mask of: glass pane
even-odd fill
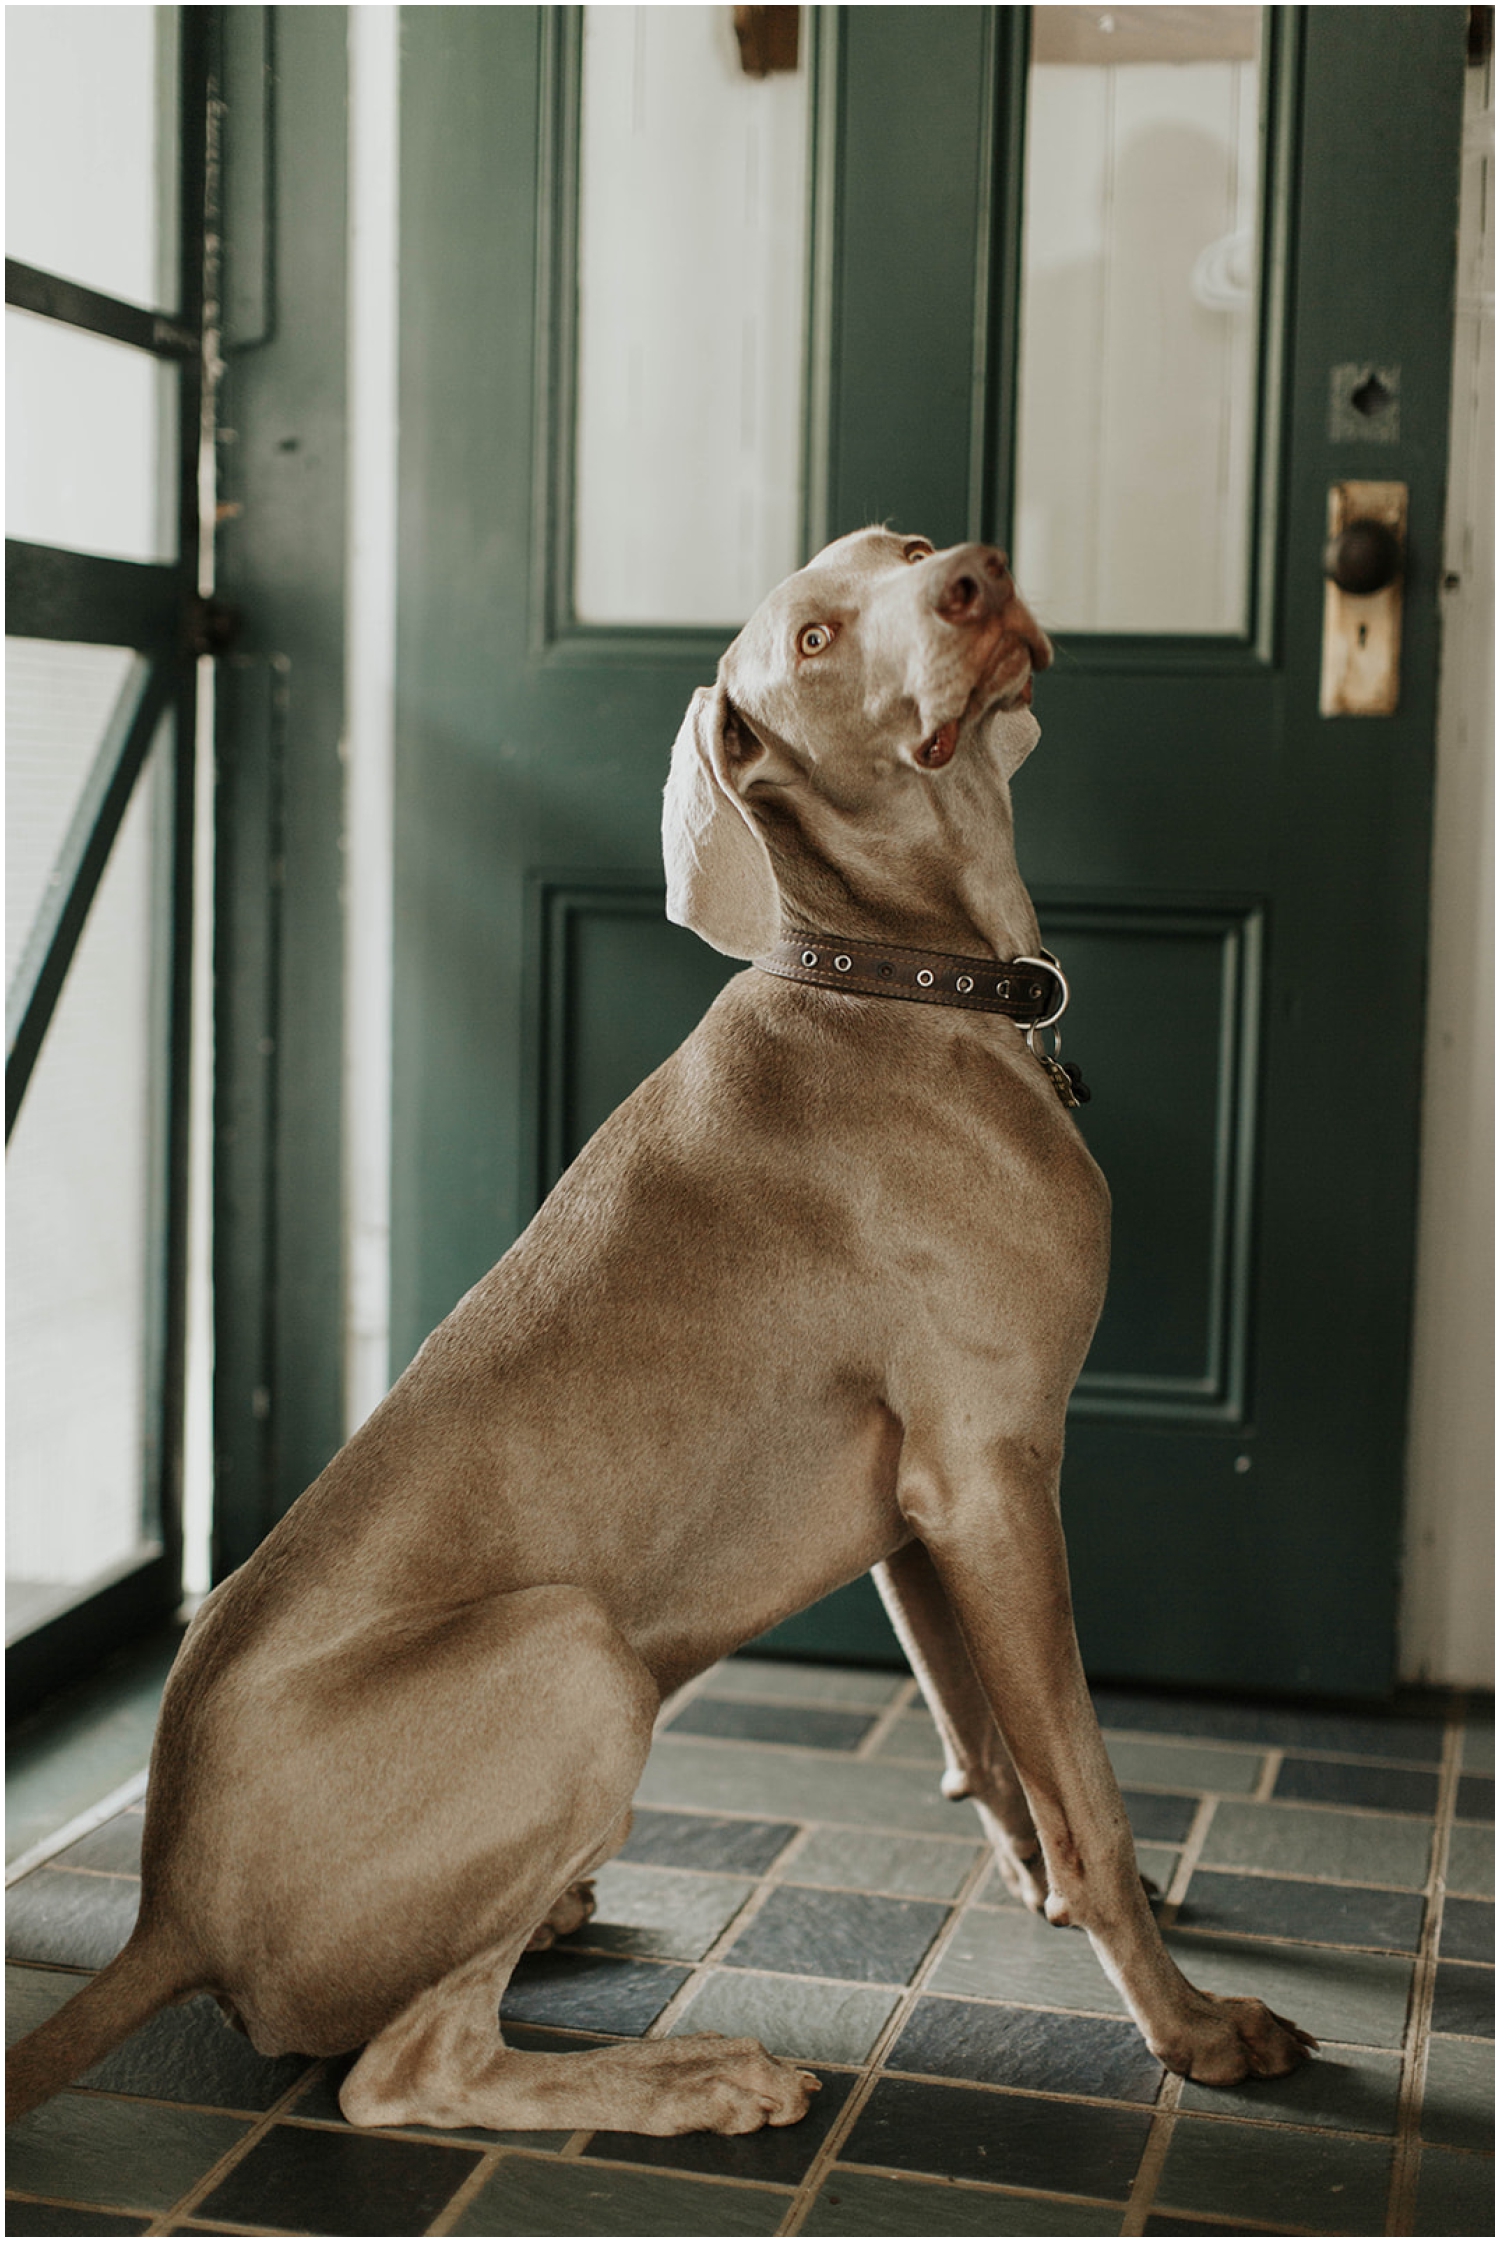
[[[162,752],[159,740],[127,813],[8,1147],[6,1270],[8,1325],[6,1460],[8,1634],[12,1639],[82,1593],[96,1577],[149,1548],[156,1520],[145,1510],[154,1097],[153,970]]]
[[[175,553],[175,521],[161,472],[172,455],[170,414],[175,408],[176,368],[137,350],[25,312],[6,309],[6,535],[26,541],[136,560],[166,560]]]
[[[137,657],[128,649],[8,638],[5,683],[6,771],[5,926],[7,986],[13,975],[84,783],[118,698]]]
[[[1247,627],[1259,304],[1260,10],[1225,8],[1132,8],[1113,15],[1068,6],[1036,9],[1029,87],[1015,548],[1016,574],[1049,626],[1119,632],[1238,633]]]
[[[744,74],[729,8],[597,6],[584,8],[580,203],[575,612],[592,623],[736,624],[798,560],[808,157],[808,66],[797,69],[757,78]]]
[[[173,242],[176,9],[141,6],[27,6],[6,9],[6,249],[8,256],[132,302],[170,307],[176,300]]]

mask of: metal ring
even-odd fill
[[[1051,1013],[1030,1023],[1031,1028],[1035,1029],[1052,1026],[1066,1011],[1070,998],[1069,985],[1057,961],[1049,956],[1023,956],[1011,961],[1012,968],[1024,966],[1038,967],[1055,976],[1061,990],[1061,1000]]]
[[[852,961],[848,955],[839,955],[834,958],[834,965],[840,972],[846,972],[851,969]]]
[[[955,987],[958,993],[967,994],[973,991],[974,985],[973,977],[966,975],[962,975],[956,980]]]
[[[818,962],[818,952],[808,949],[801,954],[801,963],[806,967],[816,966]]]
[[[925,988],[934,985],[934,974],[929,970],[923,969],[917,973],[916,978],[918,985]]]

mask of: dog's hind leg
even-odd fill
[[[732,2135],[794,2123],[804,2115],[817,2078],[769,2055],[756,2041],[709,2034],[630,2042],[561,2056],[507,2048],[496,2023],[500,1998],[522,1944],[482,1955],[422,1994],[368,2046],[344,2083],[339,2099],[344,2116],[356,2125],[574,2129],[588,2127],[669,2136],[699,2130]]]

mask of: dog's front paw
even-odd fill
[[[1292,2072],[1318,2044],[1312,2036],[1253,1997],[1221,1997],[1194,1990],[1192,2008],[1171,2033],[1152,2043],[1152,2050],[1165,2067],[1204,2085],[1226,2087],[1249,2078],[1275,2078]]]
[[[642,2060],[656,2062],[658,2081],[649,2116],[640,2128],[652,2133],[673,2134],[702,2130],[729,2136],[794,2124],[805,2115],[811,2096],[821,2090],[817,2076],[769,2053],[756,2041],[704,2033],[672,2038],[658,2044]]]

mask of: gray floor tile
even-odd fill
[[[1492,2151],[1495,2137],[1495,2095],[1496,2067],[1493,2046],[1434,2037],[1429,2042],[1420,2131],[1424,2141],[1459,2148]]]
[[[6,2184],[21,2191],[130,2210],[161,2211],[169,2207],[249,2130],[240,2119],[71,2091],[59,2095],[10,2129],[7,2136]]]
[[[1125,2014],[1124,2004],[1100,1966],[1086,1937],[1079,1931],[1055,1928],[1020,1906],[1001,1909],[971,1908],[965,1915],[928,1983],[929,1990],[958,1996],[1108,2014]]]
[[[42,2023],[89,1980],[87,1975],[7,1963],[6,1969],[5,2033],[7,2048]]]
[[[721,1699],[701,1694],[687,1703],[667,1724],[666,1734],[704,1736],[729,1741],[779,1743],[833,1751],[852,1752],[870,1732],[878,1715],[872,1712],[832,1706],[808,1706],[743,1699]]]
[[[67,1868],[83,1868],[135,1875],[139,1874],[144,1816],[132,1811],[117,1815],[55,1857],[54,1865]]]
[[[974,1829],[973,1809],[965,1802],[944,1801],[929,1771],[872,1761],[858,1762],[787,1748],[743,1746],[731,1752],[710,1744],[663,1738],[654,1747],[637,1792],[640,1803],[654,1807],[698,1807],[720,1812],[729,1809],[770,1818],[821,1822],[968,1837]]]
[[[1150,2104],[1157,2098],[1164,2074],[1132,2022],[928,1996],[918,2001],[885,2060],[886,2069],[1028,2090]]]
[[[139,1885],[132,1879],[42,1868],[32,1872],[9,1890],[6,1897],[6,1947],[10,1958],[96,1969],[113,1958],[129,1937],[139,1909]]]
[[[565,2162],[526,2156],[507,2156],[449,2230],[462,2236],[673,2236],[768,2235],[776,2233],[792,2199],[789,2192],[728,2186],[671,2173],[605,2167],[583,2160]]]
[[[630,1834],[616,1858],[621,1861],[754,1876],[764,1873],[798,1831],[798,1824],[694,1813],[661,1812],[637,1808]]]
[[[696,1960],[706,1952],[756,1887],[749,1879],[703,1875],[614,1860],[597,1873],[595,1880],[598,1905],[596,1916],[569,1940],[569,1944],[682,1960]]]
[[[1218,2123],[1186,2115],[1178,2120],[1156,2192],[1156,2203],[1162,2210],[1247,2218],[1274,2224],[1287,2223],[1290,2210],[1296,2224],[1315,2232],[1372,2235],[1383,2233],[1392,2154],[1390,2144],[1278,2131],[1275,2127]]]
[[[931,1716],[923,1709],[902,1713],[891,1725],[876,1748],[875,1757],[911,1761],[930,1766],[942,1767],[944,1757],[943,1748]]]
[[[1151,2127],[1151,2113],[920,2080],[885,2077],[879,2080],[840,2150],[840,2161],[1096,2198],[1123,2203],[1128,2198]]]
[[[1247,2080],[1233,2088],[1215,2089],[1184,2081],[1180,2105],[1184,2111],[1381,2135],[1394,2135],[1402,2070],[1400,2054],[1334,2050],[1310,2058],[1288,2077],[1274,2080]]]
[[[1495,2027],[1495,1977],[1494,1968],[1440,1960],[1435,1975],[1432,2011],[1432,2029],[1436,2032],[1494,2039]]]
[[[723,1953],[725,1965],[881,1984],[907,1984],[948,1920],[949,1910],[939,1903],[786,1885],[776,1886]]]
[[[1281,1877],[1240,1875],[1216,1870],[1199,1870],[1192,1877],[1177,1920],[1182,1927],[1415,1953],[1420,1940],[1425,1909],[1423,1895],[1344,1884],[1326,1884]]]
[[[1467,2155],[1441,2148],[1423,2148],[1413,2231],[1417,2236],[1456,2237],[1495,2235],[1495,2171],[1493,2155]]]
[[[670,2029],[678,2035],[707,2031],[757,2038],[773,2054],[809,2063],[862,2064],[900,1999],[899,1989],[853,1984],[834,1984],[739,1971],[710,1971]]]
[[[1225,1800],[1216,1807],[1200,1857],[1204,1865],[1269,1869],[1281,1874],[1323,1876],[1361,1884],[1385,1884],[1420,1890],[1426,1884],[1431,1858],[1432,1824],[1423,1820],[1267,1803],[1254,1804]]]
[[[1108,2209],[1005,2193],[997,2189],[932,2180],[906,2179],[836,2168],[825,2182],[800,2231],[813,2237],[943,2236],[1097,2236],[1118,2234],[1121,2214],[1118,2205]]]
[[[1450,1897],[1445,1900],[1440,1931],[1440,1953],[1444,1959],[1495,1962],[1494,1905],[1492,1901]]]
[[[502,1998],[501,2013],[506,2020],[631,2036],[643,2034],[690,1974],[686,1967],[621,1956],[597,1955],[558,1946],[523,1957]]]
[[[1495,1823],[1494,1801],[1495,1784],[1493,1775],[1467,1773],[1461,1775],[1457,1791],[1455,1813],[1457,1820],[1462,1822]]]
[[[1439,1780],[1438,1770],[1397,1768],[1366,1761],[1343,1761],[1324,1759],[1284,1759],[1272,1793],[1277,1800],[1296,1800],[1365,1808],[1392,1813],[1432,1815],[1436,1810]]]
[[[1465,1722],[1462,1747],[1462,1766],[1466,1771],[1494,1774],[1494,1720],[1492,1708],[1470,1712]]]
[[[1457,1824],[1451,1832],[1446,1881],[1449,1892],[1494,1897],[1494,1829]]]
[[[99,2211],[88,2213],[65,2204],[33,2202],[7,2195],[5,2230],[7,2236],[47,2236],[68,2238],[68,2242],[78,2237],[145,2233],[153,2222],[145,2216],[131,2217]]]
[[[1165,1735],[1213,1737],[1297,1751],[1402,1760],[1437,1765],[1442,1757],[1445,1722],[1431,1713],[1345,1714],[1334,1711],[1211,1699],[1159,1697],[1149,1692],[1101,1690],[1094,1694],[1101,1725]]]
[[[741,1697],[880,1709],[887,1705],[908,1683],[910,1676],[902,1673],[788,1661],[735,1656],[715,1667],[705,1681],[704,1692],[720,1698]]]
[[[867,1831],[814,1829],[790,1865],[790,1875],[798,1884],[835,1886],[891,1892],[920,1898],[954,1899],[981,1853],[982,1846],[936,1839],[888,1835]]]
[[[1254,1995],[1325,2043],[1339,2041],[1378,2048],[1401,2046],[1413,1966],[1406,1958],[1337,1949],[1232,1940],[1174,1932],[1167,1937],[1168,1948],[1192,1983],[1217,1994]]]
[[[1143,1785],[1182,1792],[1204,1790],[1246,1795],[1257,1787],[1263,1756],[1252,1750],[1240,1750],[1188,1743],[1156,1742],[1110,1735],[1105,1740],[1110,1760],[1121,1788]]]

